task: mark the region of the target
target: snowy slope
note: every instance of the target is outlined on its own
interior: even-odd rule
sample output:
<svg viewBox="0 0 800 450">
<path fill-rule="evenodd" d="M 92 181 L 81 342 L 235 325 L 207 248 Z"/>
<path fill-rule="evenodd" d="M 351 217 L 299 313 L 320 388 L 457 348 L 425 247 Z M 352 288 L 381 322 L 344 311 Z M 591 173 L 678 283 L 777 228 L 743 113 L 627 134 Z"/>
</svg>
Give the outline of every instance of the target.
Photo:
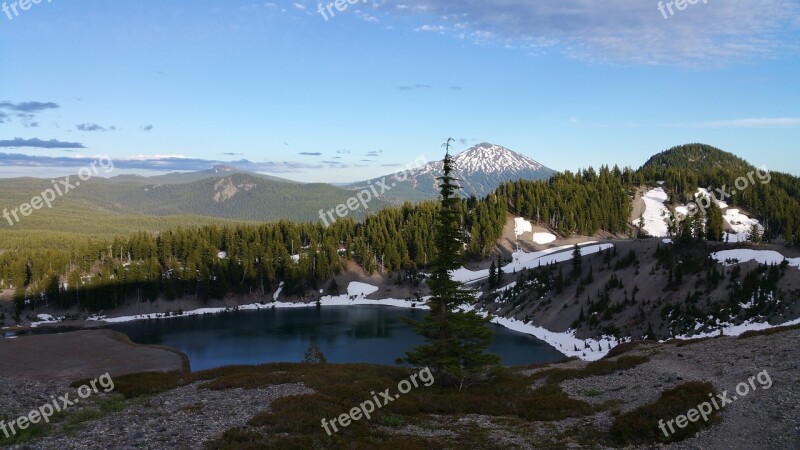
<svg viewBox="0 0 800 450">
<path fill-rule="evenodd" d="M 664 189 L 660 187 L 651 190 L 644 194 L 643 199 L 645 203 L 645 211 L 643 215 L 645 223 L 644 229 L 647 234 L 654 237 L 666 237 L 669 235 L 668 228 L 668 220 L 670 220 L 671 214 L 669 210 L 664 203 L 668 200 L 668 196 Z M 639 226 L 639 218 L 632 223 L 636 226 Z"/>
<path fill-rule="evenodd" d="M 573 256 L 574 246 L 568 245 L 530 253 L 522 251 L 515 252 L 512 256 L 513 260 L 510 264 L 503 266 L 504 273 L 512 273 L 547 265 L 553 263 L 558 263 L 571 260 Z M 463 267 L 459 269 L 451 272 L 454 280 L 464 283 L 472 283 L 489 277 L 489 269 L 472 271 Z M 613 244 L 590 245 L 596 244 L 596 240 L 579 244 L 583 256 L 594 254 L 612 248 Z"/>
<path fill-rule="evenodd" d="M 762 234 L 764 231 L 764 227 L 760 224 L 758 220 L 749 218 L 738 209 L 727 209 L 724 214 L 723 218 L 734 231 L 734 233 L 725 233 L 726 237 L 726 242 L 734 243 L 739 242 L 746 242 L 748 238 L 753 225 L 756 225 Z"/>
</svg>

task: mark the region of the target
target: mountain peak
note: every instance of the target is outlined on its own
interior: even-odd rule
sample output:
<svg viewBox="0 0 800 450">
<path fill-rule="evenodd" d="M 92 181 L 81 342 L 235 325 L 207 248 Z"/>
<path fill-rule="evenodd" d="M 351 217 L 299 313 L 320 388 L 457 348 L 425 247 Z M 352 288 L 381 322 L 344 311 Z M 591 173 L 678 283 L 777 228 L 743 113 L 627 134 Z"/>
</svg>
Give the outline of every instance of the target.
<svg viewBox="0 0 800 450">
<path fill-rule="evenodd" d="M 462 173 L 467 172 L 498 173 L 496 172 L 514 173 L 528 171 L 536 171 L 547 170 L 542 164 L 532 159 L 501 146 L 487 142 L 483 142 L 453 157 L 457 170 Z"/>
<path fill-rule="evenodd" d="M 503 183 L 522 179 L 539 180 L 550 178 L 555 172 L 532 159 L 501 146 L 486 141 L 453 156 L 455 171 L 464 195 L 480 197 L 487 195 Z M 436 199 L 439 194 L 438 177 L 442 176 L 444 162 L 437 160 L 415 169 L 409 170 L 405 180 L 395 184 L 389 196 L 404 200 L 425 200 Z M 364 189 L 374 182 L 383 180 L 381 177 L 375 179 L 349 185 L 350 189 L 357 190 Z"/>
</svg>

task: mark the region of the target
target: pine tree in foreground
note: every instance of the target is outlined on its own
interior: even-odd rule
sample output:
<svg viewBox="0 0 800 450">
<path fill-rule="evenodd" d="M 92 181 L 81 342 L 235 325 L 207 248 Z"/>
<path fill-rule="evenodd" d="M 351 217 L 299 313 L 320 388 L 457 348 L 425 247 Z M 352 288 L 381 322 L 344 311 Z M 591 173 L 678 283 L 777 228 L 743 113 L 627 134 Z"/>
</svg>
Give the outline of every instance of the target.
<svg viewBox="0 0 800 450">
<path fill-rule="evenodd" d="M 432 370 L 438 383 L 445 385 L 458 385 L 460 389 L 470 384 L 486 379 L 500 363 L 500 358 L 493 354 L 487 354 L 486 350 L 494 338 L 494 333 L 485 325 L 490 321 L 473 310 L 463 311 L 460 307 L 474 304 L 474 291 L 465 289 L 460 282 L 453 280 L 450 272 L 459 268 L 464 250 L 464 235 L 461 224 L 457 180 L 452 176 L 453 162 L 450 153 L 450 138 L 444 146 L 446 150 L 442 177 L 440 179 L 441 206 L 438 213 L 434 240 L 436 253 L 428 283 L 431 296 L 427 304 L 430 310 L 422 321 L 410 321 L 418 333 L 426 339 L 424 344 L 406 353 L 406 358 L 398 360 L 417 366 L 426 366 Z"/>
</svg>

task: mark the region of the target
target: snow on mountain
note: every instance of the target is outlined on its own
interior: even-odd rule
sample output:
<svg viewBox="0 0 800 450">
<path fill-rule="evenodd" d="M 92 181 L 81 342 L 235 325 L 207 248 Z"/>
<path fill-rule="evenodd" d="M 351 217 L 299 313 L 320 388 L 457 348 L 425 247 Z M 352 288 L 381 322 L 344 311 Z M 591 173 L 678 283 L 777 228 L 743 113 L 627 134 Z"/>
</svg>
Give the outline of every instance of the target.
<svg viewBox="0 0 800 450">
<path fill-rule="evenodd" d="M 545 171 L 551 171 L 537 161 L 498 145 L 487 143 L 482 143 L 452 157 L 457 171 L 463 175 L 478 173 L 484 174 L 499 173 L 523 173 Z M 424 173 L 441 172 L 443 164 L 440 160 L 426 165 L 423 169 Z"/>
<path fill-rule="evenodd" d="M 463 189 L 462 196 L 474 195 L 480 197 L 487 195 L 503 183 L 522 179 L 537 180 L 550 178 L 555 172 L 537 161 L 498 145 L 487 143 L 482 143 L 454 156 L 455 175 Z M 435 199 L 438 194 L 436 178 L 442 175 L 443 162 L 436 155 L 437 160 L 410 170 L 399 180 L 391 185 L 392 189 L 384 195 L 405 200 Z M 358 190 L 363 189 L 371 183 L 383 180 L 378 178 L 370 181 L 350 185 L 350 189 Z M 434 159 L 432 155 L 425 155 L 428 160 Z M 388 180 L 392 175 L 385 176 Z"/>
</svg>

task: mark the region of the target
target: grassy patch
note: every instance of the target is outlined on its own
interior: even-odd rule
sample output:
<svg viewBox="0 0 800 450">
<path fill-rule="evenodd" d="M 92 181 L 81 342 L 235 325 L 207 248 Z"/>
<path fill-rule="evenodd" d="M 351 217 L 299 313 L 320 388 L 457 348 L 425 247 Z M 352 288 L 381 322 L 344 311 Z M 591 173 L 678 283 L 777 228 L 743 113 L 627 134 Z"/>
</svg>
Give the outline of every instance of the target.
<svg viewBox="0 0 800 450">
<path fill-rule="evenodd" d="M 47 424 L 40 423 L 36 424 L 31 424 L 24 430 L 20 430 L 15 426 L 16 433 L 7 438 L 4 433 L 0 430 L 0 447 L 24 444 L 28 442 L 41 437 L 47 435 L 52 426 Z M 3 419 L 6 424 L 17 419 L 13 418 L 8 417 Z"/>
<path fill-rule="evenodd" d="M 458 438 L 417 437 L 389 432 L 387 428 L 401 430 L 408 425 L 425 427 L 431 415 L 448 416 L 454 420 L 467 415 L 480 415 L 498 418 L 514 417 L 527 421 L 551 421 L 594 414 L 598 409 L 588 403 L 570 398 L 556 385 L 547 385 L 535 390 L 530 390 L 531 378 L 504 370 L 493 382 L 461 391 L 433 386 L 416 388 L 375 410 L 369 419 L 363 417 L 328 437 L 320 422 L 324 417 L 328 422 L 351 410 L 389 388 L 391 397 L 398 393 L 397 384 L 416 372 L 407 368 L 368 365 L 286 364 L 272 364 L 267 366 L 222 368 L 195 374 L 196 378 L 207 380 L 203 387 L 209 389 L 256 388 L 282 383 L 302 382 L 316 393 L 278 399 L 270 404 L 270 411 L 256 415 L 249 422 L 250 429 L 232 431 L 209 444 L 209 448 L 245 448 L 255 439 L 261 448 L 428 448 L 455 447 L 462 438 L 464 445 L 484 443 L 491 446 L 489 431 L 478 428 L 458 426 Z M 435 421 L 437 432 L 441 427 L 440 421 Z"/>
<path fill-rule="evenodd" d="M 115 387 L 115 392 L 122 394 L 126 398 L 132 398 L 161 393 L 192 382 L 192 375 L 181 372 L 146 372 L 144 373 L 134 374 L 121 376 L 114 379 Z"/>
<path fill-rule="evenodd" d="M 628 370 L 651 360 L 646 356 L 633 356 L 627 355 L 614 360 L 609 360 L 605 359 L 589 363 L 585 368 L 579 369 L 563 369 L 557 368 L 543 371 L 533 375 L 534 379 L 545 378 L 548 384 L 556 384 L 567 380 L 609 375 L 619 371 Z"/>
<path fill-rule="evenodd" d="M 95 404 L 67 417 L 60 431 L 65 434 L 69 435 L 73 435 L 78 432 L 83 430 L 88 422 L 97 420 L 123 409 L 124 405 L 122 396 L 118 395 L 113 395 L 95 400 Z"/>
<path fill-rule="evenodd" d="M 634 342 L 629 342 L 618 345 L 609 351 L 609 352 L 604 359 L 609 359 L 617 357 L 645 346 L 656 345 L 659 343 L 656 341 L 632 341 Z"/>
<path fill-rule="evenodd" d="M 672 345 L 678 348 L 689 346 L 699 343 L 705 342 L 711 339 L 715 339 L 717 337 L 709 337 L 707 338 L 685 339 L 672 339 L 664 343 L 667 344 Z"/>
<path fill-rule="evenodd" d="M 674 426 L 676 433 L 667 437 L 659 428 L 659 421 L 667 422 L 674 419 L 680 415 L 686 415 L 688 411 L 709 400 L 709 393 L 715 392 L 712 384 L 705 382 L 689 382 L 664 392 L 656 402 L 625 414 L 617 417 L 610 431 L 611 438 L 618 444 L 627 445 L 650 444 L 660 442 L 676 442 L 692 437 L 699 431 L 710 426 L 720 415 L 716 412 L 712 413 L 710 421 L 706 422 L 700 418 L 697 422 L 691 423 L 684 429 Z"/>
<path fill-rule="evenodd" d="M 15 426 L 16 433 L 8 438 L 0 430 L 0 447 L 23 444 L 43 437 L 55 432 L 71 435 L 84 429 L 87 423 L 101 418 L 124 408 L 122 396 L 113 394 L 94 399 L 93 403 L 77 411 L 65 410 L 58 412 L 49 418 L 49 423 L 42 422 L 35 424 L 31 424 L 24 430 L 20 430 Z M 7 424 L 16 418 L 5 417 L 3 421 Z"/>
<path fill-rule="evenodd" d="M 793 330 L 800 330 L 800 325 L 796 325 L 792 326 L 789 326 L 772 328 L 758 331 L 748 331 L 740 335 L 737 339 L 745 339 L 760 336 L 769 336 L 788 331 Z"/>
</svg>

